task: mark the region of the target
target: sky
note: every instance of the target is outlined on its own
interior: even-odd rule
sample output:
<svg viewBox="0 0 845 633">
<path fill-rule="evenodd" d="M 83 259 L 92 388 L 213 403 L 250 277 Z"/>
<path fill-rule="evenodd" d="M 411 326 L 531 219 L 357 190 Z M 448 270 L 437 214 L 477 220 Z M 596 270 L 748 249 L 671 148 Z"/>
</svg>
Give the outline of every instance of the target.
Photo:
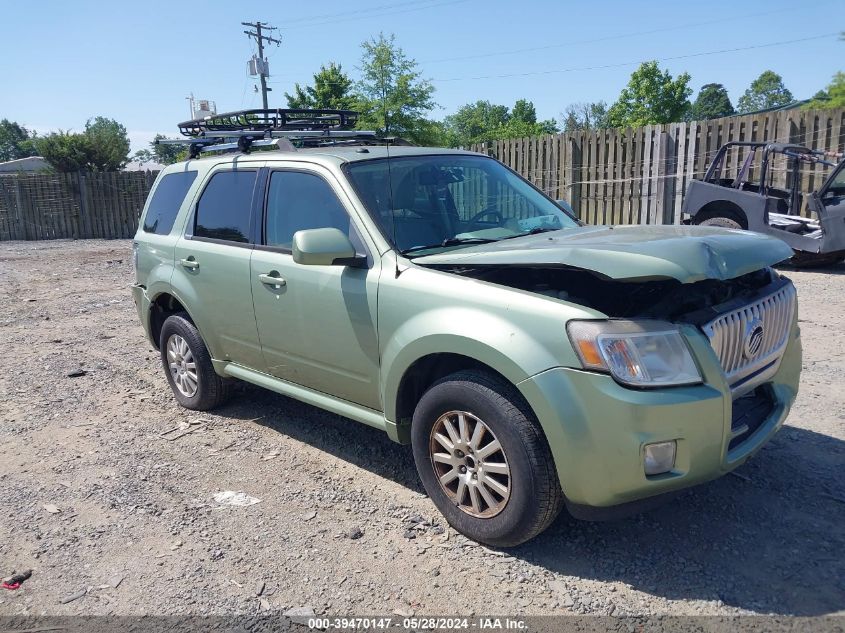
<svg viewBox="0 0 845 633">
<path fill-rule="evenodd" d="M 558 118 L 568 103 L 601 101 L 614 102 L 638 63 L 655 58 L 674 75 L 689 71 L 694 95 L 704 83 L 724 83 L 734 104 L 755 77 L 768 68 L 778 72 L 796 98 L 807 98 L 828 84 L 833 74 L 844 67 L 845 43 L 835 35 L 845 29 L 844 0 L 647 1 L 461 0 L 361 0 L 357 3 L 328 0 L 318 3 L 146 0 L 141 2 L 74 0 L 0 0 L 0 118 L 12 119 L 40 133 L 58 129 L 80 131 L 89 117 L 103 115 L 125 124 L 134 150 L 144 147 L 156 133 L 177 135 L 176 123 L 189 118 L 188 94 L 215 101 L 219 112 L 262 106 L 245 63 L 255 51 L 255 42 L 245 36 L 240 22 L 261 20 L 277 27 L 282 43 L 267 50 L 270 64 L 270 107 L 282 107 L 295 82 L 309 83 L 321 64 L 335 61 L 356 79 L 362 42 L 382 32 L 395 34 L 396 41 L 435 85 L 436 120 L 456 111 L 461 105 L 483 99 L 510 106 L 520 97 L 534 101 L 539 118 Z"/>
</svg>

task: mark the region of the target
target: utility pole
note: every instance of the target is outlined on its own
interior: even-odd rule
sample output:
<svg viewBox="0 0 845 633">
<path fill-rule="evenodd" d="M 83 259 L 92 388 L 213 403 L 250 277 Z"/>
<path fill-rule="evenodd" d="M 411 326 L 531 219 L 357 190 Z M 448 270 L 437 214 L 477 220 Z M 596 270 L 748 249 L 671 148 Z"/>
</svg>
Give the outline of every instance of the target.
<svg viewBox="0 0 845 633">
<path fill-rule="evenodd" d="M 258 57 L 260 61 L 260 66 L 257 70 L 260 78 L 263 106 L 264 110 L 268 109 L 268 103 L 267 92 L 273 88 L 267 88 L 266 79 L 268 74 L 266 61 L 264 55 L 264 42 L 275 43 L 277 46 L 281 44 L 281 40 L 262 34 L 262 29 L 269 31 L 273 31 L 277 28 L 270 26 L 257 20 L 255 23 L 244 22 L 240 23 L 245 26 L 254 28 L 254 31 L 246 30 L 243 32 L 257 41 L 258 49 Z"/>
</svg>

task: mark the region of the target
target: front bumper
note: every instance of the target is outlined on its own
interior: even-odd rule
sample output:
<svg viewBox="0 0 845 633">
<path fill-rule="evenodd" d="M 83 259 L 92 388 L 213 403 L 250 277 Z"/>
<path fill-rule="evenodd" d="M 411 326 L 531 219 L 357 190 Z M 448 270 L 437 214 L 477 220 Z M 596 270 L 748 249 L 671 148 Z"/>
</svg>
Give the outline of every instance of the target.
<svg viewBox="0 0 845 633">
<path fill-rule="evenodd" d="M 518 386 L 539 419 L 550 445 L 563 491 L 569 503 L 578 506 L 606 507 L 621 505 L 675 491 L 719 477 L 742 464 L 770 439 L 782 425 L 797 394 L 802 354 L 799 329 L 794 320 L 788 342 L 777 371 L 763 387 L 772 403 L 753 430 L 738 438 L 732 424 L 734 403 L 719 362 L 706 337 L 691 326 L 684 333 L 698 362 L 704 381 L 702 385 L 650 390 L 636 390 L 621 386 L 609 376 L 568 368 L 553 368 L 521 382 Z M 671 472 L 646 477 L 643 466 L 643 452 L 645 444 L 672 440 L 678 442 L 675 466 Z"/>
</svg>

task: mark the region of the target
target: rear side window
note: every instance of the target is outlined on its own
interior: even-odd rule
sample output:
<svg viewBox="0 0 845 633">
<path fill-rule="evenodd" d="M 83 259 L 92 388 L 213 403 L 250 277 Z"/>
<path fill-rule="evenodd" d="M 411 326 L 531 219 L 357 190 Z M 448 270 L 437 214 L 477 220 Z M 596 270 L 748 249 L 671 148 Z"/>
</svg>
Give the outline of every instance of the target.
<svg viewBox="0 0 845 633">
<path fill-rule="evenodd" d="M 179 210 L 187 192 L 193 183 L 197 175 L 197 171 L 189 171 L 169 174 L 165 175 L 158 184 L 148 206 L 143 225 L 143 229 L 145 232 L 163 235 L 170 233 Z"/>
<path fill-rule="evenodd" d="M 257 175 L 257 171 L 225 171 L 214 174 L 202 194 L 197 205 L 194 232 L 194 237 L 202 237 L 237 242 L 249 242 L 250 214 L 253 192 Z"/>
</svg>

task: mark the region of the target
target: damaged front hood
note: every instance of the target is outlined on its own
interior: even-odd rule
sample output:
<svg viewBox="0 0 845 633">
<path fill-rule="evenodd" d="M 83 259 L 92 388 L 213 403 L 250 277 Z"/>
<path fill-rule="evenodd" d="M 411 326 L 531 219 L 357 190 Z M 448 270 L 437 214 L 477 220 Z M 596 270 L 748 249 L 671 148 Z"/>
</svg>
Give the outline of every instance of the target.
<svg viewBox="0 0 845 633">
<path fill-rule="evenodd" d="M 745 231 L 697 226 L 629 226 L 603 227 L 582 227 L 509 239 L 492 243 L 462 248 L 439 254 L 414 258 L 414 263 L 426 266 L 566 266 L 589 270 L 615 280 L 642 280 L 675 279 L 683 283 L 690 283 L 706 279 L 731 279 L 780 262 L 792 256 L 792 249 L 779 239 Z"/>
</svg>

